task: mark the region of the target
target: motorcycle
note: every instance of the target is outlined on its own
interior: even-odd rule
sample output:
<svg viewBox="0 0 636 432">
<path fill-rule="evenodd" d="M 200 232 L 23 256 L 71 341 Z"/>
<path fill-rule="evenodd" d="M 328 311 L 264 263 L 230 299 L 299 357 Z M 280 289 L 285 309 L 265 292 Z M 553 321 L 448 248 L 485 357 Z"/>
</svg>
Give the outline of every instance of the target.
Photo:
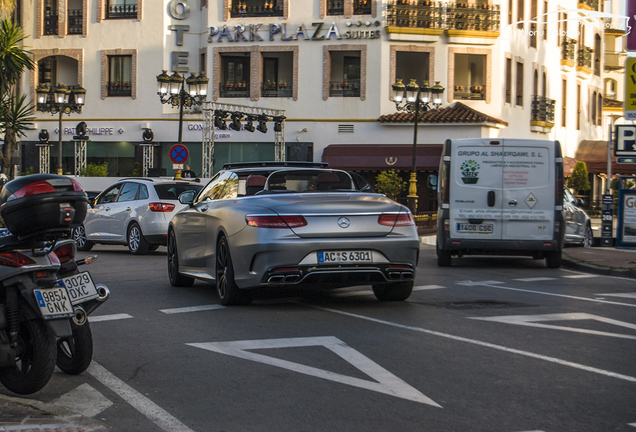
<svg viewBox="0 0 636 432">
<path fill-rule="evenodd" d="M 51 378 L 56 364 L 66 373 L 82 373 L 92 360 L 92 337 L 87 316 L 109 297 L 108 287 L 95 285 L 88 272 L 79 272 L 77 266 L 93 258 L 75 261 L 75 243 L 71 240 L 65 240 L 73 227 L 82 223 L 86 213 L 87 197 L 80 185 L 72 178 L 48 174 L 38 174 L 18 178 L 4 185 L 0 194 L 0 214 L 8 229 L 0 237 L 0 382 L 8 389 L 19 394 L 31 394 L 43 388 Z"/>
</svg>

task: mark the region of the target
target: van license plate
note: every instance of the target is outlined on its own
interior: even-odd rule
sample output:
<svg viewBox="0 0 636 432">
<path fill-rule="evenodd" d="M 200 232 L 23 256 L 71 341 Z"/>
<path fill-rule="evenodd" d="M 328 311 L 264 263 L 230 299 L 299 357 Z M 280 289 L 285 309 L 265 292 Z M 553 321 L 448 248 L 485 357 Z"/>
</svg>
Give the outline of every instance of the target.
<svg viewBox="0 0 636 432">
<path fill-rule="evenodd" d="M 322 251 L 318 253 L 318 260 L 319 264 L 342 263 L 351 263 L 372 262 L 372 255 L 371 251 Z"/>
<path fill-rule="evenodd" d="M 71 299 L 72 304 L 75 305 L 99 297 L 96 287 L 89 272 L 88 271 L 63 278 L 62 282 L 67 289 Z"/>
<path fill-rule="evenodd" d="M 44 319 L 53 319 L 58 318 L 73 317 L 74 313 L 70 298 L 65 287 L 55 287 L 57 288 L 43 289 L 34 289 L 33 291 L 42 315 Z"/>
<path fill-rule="evenodd" d="M 460 233 L 488 234 L 492 234 L 494 228 L 493 224 L 469 224 L 457 223 L 457 232 Z"/>
</svg>

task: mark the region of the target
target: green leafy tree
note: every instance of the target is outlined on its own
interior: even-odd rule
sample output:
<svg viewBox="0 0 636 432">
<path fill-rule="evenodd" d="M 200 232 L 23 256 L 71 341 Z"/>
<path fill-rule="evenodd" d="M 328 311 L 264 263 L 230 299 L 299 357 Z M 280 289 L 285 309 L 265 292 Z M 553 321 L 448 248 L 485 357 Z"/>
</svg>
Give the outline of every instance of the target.
<svg viewBox="0 0 636 432">
<path fill-rule="evenodd" d="M 11 171 L 11 158 L 17 146 L 17 138 L 24 135 L 26 130 L 32 129 L 33 123 L 33 107 L 30 103 L 26 103 L 26 95 L 19 96 L 15 94 L 15 86 L 25 69 L 34 69 L 34 64 L 30 52 L 24 49 L 23 42 L 26 37 L 21 27 L 17 23 L 4 18 L 0 23 L 0 129 L 4 134 L 5 143 L 0 158 L 0 165 L 4 173 L 12 176 Z M 0 1 L 0 14 L 4 13 L 15 2 Z"/>
<path fill-rule="evenodd" d="M 388 170 L 380 173 L 376 178 L 376 190 L 379 192 L 384 194 L 392 200 L 397 200 L 402 192 L 406 189 L 407 182 L 403 181 L 396 170 Z"/>
<path fill-rule="evenodd" d="M 108 162 L 104 162 L 100 164 L 87 164 L 85 168 L 81 172 L 81 176 L 90 177 L 106 177 L 108 174 Z"/>
<path fill-rule="evenodd" d="M 572 188 L 579 192 L 584 191 L 590 190 L 591 186 L 589 181 L 587 168 L 585 162 L 579 160 L 576 164 L 572 172 L 571 176 L 567 178 L 566 185 L 570 188 Z"/>
</svg>

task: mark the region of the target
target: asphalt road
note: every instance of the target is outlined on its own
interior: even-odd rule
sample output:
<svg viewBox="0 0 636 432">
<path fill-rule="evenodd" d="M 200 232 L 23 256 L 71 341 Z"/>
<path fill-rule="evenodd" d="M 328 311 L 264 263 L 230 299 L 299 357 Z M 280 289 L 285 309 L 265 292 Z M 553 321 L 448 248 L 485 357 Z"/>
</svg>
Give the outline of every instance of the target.
<svg viewBox="0 0 636 432">
<path fill-rule="evenodd" d="M 30 398 L 61 405 L 94 418 L 115 431 L 528 431 L 636 431 L 636 288 L 633 280 L 545 268 L 543 262 L 522 258 L 481 258 L 454 260 L 452 268 L 437 268 L 433 247 L 423 245 L 414 294 L 405 302 L 379 303 L 368 286 L 327 292 L 271 292 L 260 295 L 250 307 L 220 307 L 211 286 L 197 281 L 192 288 L 172 288 L 167 279 L 165 247 L 147 256 L 130 256 L 124 247 L 95 247 L 99 260 L 87 267 L 95 281 L 108 284 L 112 298 L 91 317 L 95 348 L 92 368 L 77 377 L 57 372 L 47 387 Z M 0 393 L 12 395 L 1 387 Z"/>
</svg>

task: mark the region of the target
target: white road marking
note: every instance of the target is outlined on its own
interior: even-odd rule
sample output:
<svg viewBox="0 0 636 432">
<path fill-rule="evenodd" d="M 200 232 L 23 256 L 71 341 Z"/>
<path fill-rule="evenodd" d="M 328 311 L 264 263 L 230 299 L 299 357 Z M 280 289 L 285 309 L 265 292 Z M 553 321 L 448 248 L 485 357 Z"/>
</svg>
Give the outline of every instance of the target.
<svg viewBox="0 0 636 432">
<path fill-rule="evenodd" d="M 154 423 L 161 429 L 167 432 L 195 432 L 189 428 L 153 402 L 116 377 L 96 362 L 94 360 L 86 371 L 95 378 L 124 400 Z"/>
<path fill-rule="evenodd" d="M 585 320 L 592 320 L 636 330 L 636 325 L 595 315 L 584 313 L 564 313 L 562 314 L 526 315 L 517 315 L 493 317 L 471 317 L 470 319 L 503 323 L 542 328 L 552 329 L 597 335 L 636 340 L 636 335 L 629 335 L 576 328 L 544 324 L 538 324 L 538 322 L 545 321 L 562 321 Z"/>
<path fill-rule="evenodd" d="M 110 315 L 90 316 L 89 317 L 89 322 L 94 323 L 92 322 L 109 321 L 116 320 L 133 318 L 133 316 L 126 314 L 114 314 Z"/>
<path fill-rule="evenodd" d="M 224 309 L 224 306 L 216 304 L 207 305 L 187 307 L 168 309 L 163 309 L 159 311 L 168 314 L 186 313 L 193 312 L 204 311 L 211 310 Z"/>
<path fill-rule="evenodd" d="M 636 427 L 636 423 L 630 423 L 632 424 L 628 424 L 628 426 Z"/>
<path fill-rule="evenodd" d="M 529 293 L 536 294 L 559 297 L 567 298 L 592 302 L 624 306 L 631 307 L 636 307 L 636 304 L 623 303 L 610 301 L 602 300 L 595 298 L 588 298 L 568 295 L 553 293 L 529 290 L 525 289 L 516 288 L 499 286 L 495 285 L 492 281 L 475 282 L 471 281 L 458 281 L 457 284 L 467 286 L 485 286 L 493 288 Z M 501 282 L 496 282 L 497 285 Z"/>
<path fill-rule="evenodd" d="M 557 280 L 557 278 L 545 277 L 536 277 L 532 278 L 524 278 L 512 279 L 516 281 L 529 282 L 535 282 L 544 281 Z"/>
<path fill-rule="evenodd" d="M 87 417 L 94 417 L 106 409 L 113 405 L 113 403 L 90 385 L 85 383 L 53 400 L 52 404 L 69 410 Z"/>
<path fill-rule="evenodd" d="M 626 298 L 636 299 L 636 293 L 604 293 L 596 295 L 600 295 L 613 297 Z"/>
<path fill-rule="evenodd" d="M 438 404 L 408 384 L 379 365 L 333 336 L 325 337 L 309 337 L 278 339 L 254 340 L 226 342 L 191 343 L 187 345 L 286 369 L 304 374 L 361 388 L 441 408 Z M 300 347 L 309 347 L 312 346 L 322 346 L 330 350 L 378 382 L 373 382 L 328 371 L 260 354 L 249 352 L 247 350 Z"/>
<path fill-rule="evenodd" d="M 372 290 L 360 290 L 356 291 L 346 291 L 338 293 L 337 294 L 338 297 L 347 297 L 354 296 L 369 295 L 373 295 Z M 417 286 L 413 288 L 413 291 L 431 290 L 436 289 L 441 289 L 446 288 L 445 286 L 433 285 L 426 285 L 422 286 Z"/>
<path fill-rule="evenodd" d="M 306 306 L 342 315 L 365 320 L 398 328 L 410 330 L 436 336 L 467 343 L 533 358 L 597 374 L 636 383 L 636 377 L 616 373 L 609 371 L 572 362 L 527 351 L 512 348 L 472 339 L 417 327 L 404 325 L 396 323 L 347 312 L 311 305 L 303 304 Z"/>
<path fill-rule="evenodd" d="M 573 274 L 575 275 L 571 275 L 561 276 L 564 278 L 594 278 L 599 276 L 600 275 L 592 274 Z"/>
</svg>

